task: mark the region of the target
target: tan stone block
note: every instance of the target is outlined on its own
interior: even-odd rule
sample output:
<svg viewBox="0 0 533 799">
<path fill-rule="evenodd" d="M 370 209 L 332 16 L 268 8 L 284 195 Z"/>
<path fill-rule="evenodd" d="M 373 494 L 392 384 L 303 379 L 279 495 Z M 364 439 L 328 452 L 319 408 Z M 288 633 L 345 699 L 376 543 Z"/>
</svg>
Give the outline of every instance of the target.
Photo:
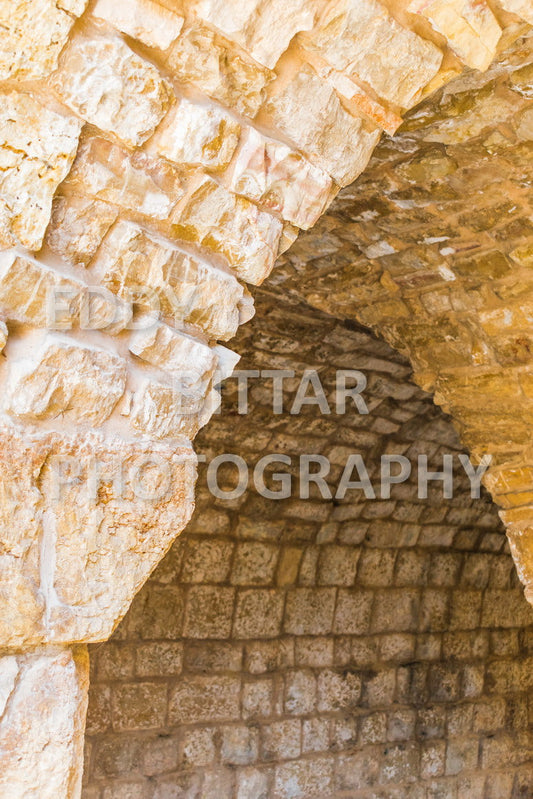
<svg viewBox="0 0 533 799">
<path fill-rule="evenodd" d="M 57 7 L 62 9 L 76 16 L 81 16 L 85 10 L 88 4 L 88 0 L 55 0 Z"/>
<path fill-rule="evenodd" d="M 239 717 L 240 694 L 240 678 L 231 676 L 206 676 L 191 678 L 176 685 L 171 691 L 169 705 L 169 724 L 175 724 L 212 723 L 225 720 L 232 721 Z"/>
<path fill-rule="evenodd" d="M 180 164 L 201 166 L 212 171 L 221 170 L 228 166 L 237 147 L 241 127 L 237 121 L 217 106 L 195 103 L 183 98 L 171 109 L 147 145 L 148 151 Z"/>
<path fill-rule="evenodd" d="M 382 4 L 372 0 L 344 0 L 331 6 L 313 32 L 300 37 L 305 48 L 317 53 L 339 72 L 356 81 L 361 81 L 368 85 L 381 97 L 397 106 L 410 107 L 418 94 L 433 78 L 438 71 L 443 55 L 438 47 L 397 23 Z"/>
<path fill-rule="evenodd" d="M 217 357 L 212 349 L 196 339 L 161 322 L 147 322 L 147 327 L 133 332 L 128 345 L 131 352 L 148 363 L 171 374 L 176 380 L 176 385 L 189 397 L 203 398 L 212 382 L 217 365 Z"/>
<path fill-rule="evenodd" d="M 122 328 L 127 321 L 127 310 L 122 307 L 120 302 L 104 289 L 90 296 L 88 286 L 77 279 L 60 273 L 41 261 L 28 257 L 18 256 L 14 250 L 0 252 L 0 307 L 5 317 L 38 327 L 54 329 L 70 329 L 86 322 L 86 327 L 116 331 Z"/>
<path fill-rule="evenodd" d="M 184 436 L 189 439 L 193 439 L 203 424 L 205 410 L 205 402 L 203 397 L 188 397 L 181 392 L 178 387 L 149 380 L 146 380 L 134 393 L 129 411 L 127 415 L 133 428 L 144 434 L 160 439 Z"/>
<path fill-rule="evenodd" d="M 46 238 L 46 245 L 53 251 L 64 259 L 73 263 L 87 265 L 95 254 L 107 232 L 118 216 L 118 209 L 100 201 L 89 198 L 72 196 L 67 198 L 60 196 L 54 199 L 51 222 L 48 228 Z"/>
<path fill-rule="evenodd" d="M 300 31 L 309 30 L 313 26 L 318 6 L 314 0 L 293 0 L 290 5 L 280 0 L 254 0 L 244 3 L 233 0 L 197 0 L 194 6 L 197 15 L 221 31 L 231 39 L 239 44 L 260 63 L 272 69 L 287 48 L 292 38 Z"/>
<path fill-rule="evenodd" d="M 15 78 L 22 80 L 29 80 L 42 78 L 48 75 L 56 68 L 59 55 L 67 40 L 74 21 L 55 0 L 0 0 L 0 26 L 2 30 L 2 36 L 0 40 L 0 80 Z"/>
<path fill-rule="evenodd" d="M 322 757 L 278 765 L 275 772 L 275 795 L 283 799 L 290 799 L 296 790 L 298 796 L 328 796 L 333 795 L 334 789 L 334 762 L 333 758 Z"/>
<path fill-rule="evenodd" d="M 89 38 L 78 34 L 70 43 L 62 55 L 59 71 L 54 75 L 51 84 L 64 103 L 87 121 L 105 131 L 112 133 L 129 145 L 135 146 L 144 142 L 153 132 L 169 108 L 173 97 L 171 86 L 160 74 L 154 66 L 134 53 L 119 37 L 103 36 Z"/>
<path fill-rule="evenodd" d="M 239 592 L 236 607 L 233 634 L 237 639 L 272 638 L 279 637 L 283 612 L 283 594 L 276 590 L 262 589 L 252 589 Z"/>
<path fill-rule="evenodd" d="M 333 195 L 331 178 L 321 169 L 313 165 L 298 153 L 282 143 L 266 138 L 253 128 L 247 128 L 233 168 L 229 186 L 235 193 L 243 195 L 270 210 L 278 213 L 286 220 L 304 229 L 310 228 L 324 212 L 329 201 Z"/>
<path fill-rule="evenodd" d="M 218 586 L 199 585 L 191 587 L 188 592 L 186 608 L 184 634 L 185 638 L 206 639 L 225 639 L 230 637 L 231 633 L 234 599 L 234 589 Z"/>
<path fill-rule="evenodd" d="M 167 50 L 180 33 L 184 22 L 183 18 L 153 0 L 130 0 L 126 5 L 120 0 L 98 0 L 92 9 L 92 14 L 96 17 L 104 20 L 122 32 L 142 42 L 149 47 Z"/>
<path fill-rule="evenodd" d="M 194 85 L 210 97 L 246 116 L 255 117 L 264 99 L 266 85 L 274 79 L 275 75 L 272 71 L 260 66 L 217 33 L 199 24 L 193 24 L 186 27 L 170 51 L 168 59 L 169 68 L 180 82 Z"/>
<path fill-rule="evenodd" d="M 183 176 L 175 167 L 161 159 L 157 159 L 138 151 L 132 153 L 109 141 L 98 137 L 91 137 L 82 144 L 75 162 L 64 185 L 67 190 L 112 204 L 130 209 L 144 216 L 161 220 L 167 219 L 178 200 L 184 196 Z"/>
<path fill-rule="evenodd" d="M 309 67 L 303 67 L 291 82 L 268 102 L 266 109 L 274 124 L 290 137 L 317 165 L 330 174 L 340 186 L 348 185 L 363 171 L 380 137 L 380 129 L 364 117 L 356 117 L 346 111 L 332 87 Z"/>
<path fill-rule="evenodd" d="M 252 298 L 234 276 L 210 264 L 182 252 L 172 243 L 131 222 L 119 221 L 108 234 L 92 266 L 102 284 L 125 301 L 129 303 L 138 291 L 142 294 L 147 291 L 146 300 L 151 310 L 160 310 L 162 317 L 177 327 L 184 321 L 198 326 L 212 339 L 227 340 L 234 336 L 239 326 L 249 320 L 254 312 Z"/>
<path fill-rule="evenodd" d="M 435 30 L 445 36 L 451 48 L 465 64 L 475 69 L 486 70 L 490 65 L 496 54 L 496 49 L 502 33 L 501 29 L 488 4 L 477 0 L 413 0 L 407 9 L 412 13 L 418 13 L 428 18 Z"/>
<path fill-rule="evenodd" d="M 12 363 L 6 382 L 6 411 L 25 420 L 52 419 L 59 417 L 65 422 L 69 421 L 82 422 L 92 425 L 100 425 L 109 417 L 125 389 L 126 381 L 126 363 L 114 353 L 100 348 L 80 344 L 73 339 L 55 334 L 47 334 L 37 350 L 33 345 L 31 354 L 22 361 Z"/>
<path fill-rule="evenodd" d="M 505 9 L 505 10 L 517 15 L 533 26 L 533 9 L 529 1 L 530 0 L 497 0 L 497 4 Z"/>
<path fill-rule="evenodd" d="M 80 796 L 83 759 L 83 743 L 89 679 L 89 665 L 85 647 L 78 647 L 74 650 L 55 648 L 35 654 L 5 656 L 0 659 L 0 750 L 2 761 L 0 773 L 0 791 L 3 796 L 16 799 L 33 796 L 42 799 L 54 799 Z"/>
<path fill-rule="evenodd" d="M 196 186 L 189 195 L 174 211 L 172 217 L 172 232 L 175 237 L 184 241 L 198 244 L 207 250 L 222 255 L 233 268 L 239 277 L 255 285 L 260 284 L 270 273 L 277 257 L 282 230 L 282 223 L 270 214 L 259 210 L 253 203 L 228 191 L 206 176 Z"/>
<path fill-rule="evenodd" d="M 79 121 L 71 117 L 65 117 L 45 108 L 28 94 L 9 92 L 0 95 L 0 245 L 9 246 L 19 244 L 31 250 L 39 250 L 50 218 L 53 194 L 70 169 L 76 153 L 81 126 Z"/>
</svg>

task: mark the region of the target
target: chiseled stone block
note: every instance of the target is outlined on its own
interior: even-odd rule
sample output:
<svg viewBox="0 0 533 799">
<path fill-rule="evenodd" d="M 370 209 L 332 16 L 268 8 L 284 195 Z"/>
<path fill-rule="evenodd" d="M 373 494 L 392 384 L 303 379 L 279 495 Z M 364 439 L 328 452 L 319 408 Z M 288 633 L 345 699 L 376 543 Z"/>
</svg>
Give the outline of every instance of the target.
<svg viewBox="0 0 533 799">
<path fill-rule="evenodd" d="M 221 36 L 203 25 L 196 23 L 186 27 L 170 50 L 168 58 L 168 67 L 181 83 L 192 84 L 209 96 L 239 113 L 252 118 L 256 116 L 264 99 L 266 85 L 274 79 L 275 73 L 259 65 L 243 53 L 239 53 L 234 46 Z"/>
<path fill-rule="evenodd" d="M 66 260 L 76 265 L 81 264 L 87 266 L 90 261 L 97 251 L 108 230 L 117 218 L 119 212 L 117 208 L 103 202 L 88 197 L 78 196 L 57 196 L 53 203 L 51 222 L 47 231 L 46 244 L 51 250 Z"/>
<path fill-rule="evenodd" d="M 211 252 L 218 253 L 224 257 L 239 277 L 255 285 L 260 284 L 268 275 L 272 269 L 278 254 L 283 227 L 281 222 L 270 214 L 259 210 L 255 204 L 228 191 L 207 176 L 200 180 L 187 197 L 176 208 L 172 216 L 172 231 L 176 238 L 199 245 Z"/>
<path fill-rule="evenodd" d="M 8 799 L 21 799 L 32 796 L 41 799 L 56 799 L 60 797 L 76 797 L 80 796 L 83 758 L 84 729 L 89 681 L 89 664 L 86 647 L 76 647 L 73 651 L 54 647 L 46 651 L 22 655 L 11 655 L 0 658 L 0 754 L 2 765 L 0 772 L 0 794 Z"/>
<path fill-rule="evenodd" d="M 382 98 L 398 106 L 409 107 L 413 102 L 417 94 L 437 74 L 443 55 L 438 47 L 397 23 L 382 4 L 374 0 L 343 0 L 343 2 L 333 4 L 314 32 L 301 36 L 304 47 L 318 54 L 334 68 L 349 77 L 367 84 Z"/>
<path fill-rule="evenodd" d="M 288 47 L 291 40 L 298 32 L 311 29 L 314 23 L 318 4 L 315 0 L 294 0 L 290 3 L 280 0 L 250 0 L 246 3 L 239 0 L 197 0 L 193 7 L 198 16 L 217 28 L 240 45 L 260 63 L 272 69 Z"/>
<path fill-rule="evenodd" d="M 533 8 L 529 0 L 497 0 L 498 4 L 506 10 L 517 15 L 532 25 L 533 25 Z"/>
<path fill-rule="evenodd" d="M 104 20 L 122 32 L 142 42 L 149 47 L 167 50 L 180 33 L 184 22 L 183 18 L 153 0 L 128 0 L 127 4 L 120 0 L 98 0 L 92 9 L 92 14 L 96 17 Z"/>
<path fill-rule="evenodd" d="M 184 98 L 171 109 L 148 144 L 148 151 L 166 158 L 178 164 L 201 166 L 209 170 L 221 170 L 228 166 L 238 145 L 241 125 L 219 107 L 214 105 L 194 103 Z"/>
<path fill-rule="evenodd" d="M 183 178 L 178 169 L 162 159 L 157 159 L 140 151 L 130 152 L 107 140 L 99 137 L 91 137 L 82 143 L 77 157 L 65 183 L 65 188 L 69 191 L 92 197 L 99 200 L 125 208 L 131 209 L 145 216 L 161 220 L 166 219 L 179 199 L 184 197 Z"/>
<path fill-rule="evenodd" d="M 222 676 L 202 676 L 194 677 L 176 684 L 171 690 L 169 705 L 169 721 L 171 725 L 182 723 L 191 724 L 203 722 L 210 723 L 227 720 L 231 721 L 239 717 L 240 703 L 240 677 Z"/>
<path fill-rule="evenodd" d="M 407 9 L 411 12 L 420 14 L 428 18 L 434 29 L 445 36 L 451 48 L 465 64 L 475 69 L 486 70 L 494 58 L 502 32 L 496 18 L 487 3 L 476 0 L 413 0 Z"/>
<path fill-rule="evenodd" d="M 266 108 L 274 124 L 284 132 L 341 186 L 348 185 L 364 170 L 382 131 L 367 118 L 354 116 L 346 111 L 332 87 L 317 75 L 311 67 L 303 67 L 280 93 L 271 97 Z"/>
<path fill-rule="evenodd" d="M 127 144 L 134 146 L 142 144 L 153 132 L 169 108 L 173 98 L 171 87 L 154 66 L 134 53 L 118 36 L 103 36 L 91 38 L 79 35 L 73 38 L 62 55 L 59 69 L 52 78 L 51 84 L 62 100 L 85 120 L 105 131 L 112 133 Z"/>
<path fill-rule="evenodd" d="M 64 421 L 71 421 L 100 425 L 109 417 L 125 389 L 126 381 L 126 362 L 113 352 L 80 343 L 63 335 L 47 334 L 38 348 L 32 347 L 31 354 L 16 363 L 12 362 L 6 384 L 6 409 L 10 414 L 27 420 L 50 419 L 60 418 Z"/>
<path fill-rule="evenodd" d="M 29 80 L 42 78 L 48 75 L 56 68 L 59 55 L 67 40 L 74 21 L 72 17 L 63 10 L 64 6 L 55 0 L 0 0 L 0 26 L 2 33 L 0 40 L 0 80 L 12 79 Z"/>
<path fill-rule="evenodd" d="M 170 242 L 129 221 L 119 221 L 108 234 L 92 266 L 103 285 L 128 302 L 136 291 L 148 289 L 156 311 L 160 309 L 162 317 L 170 319 L 177 328 L 183 321 L 199 326 L 212 339 L 228 340 L 234 336 L 239 325 L 249 320 L 253 315 L 253 300 L 233 275 L 182 252 Z"/>
<path fill-rule="evenodd" d="M 77 119 L 60 115 L 44 107 L 29 94 L 12 91 L 0 94 L 0 245 L 6 247 L 20 244 L 31 250 L 39 250 L 50 218 L 53 194 L 70 169 L 76 153 L 81 128 L 81 124 Z"/>
<path fill-rule="evenodd" d="M 286 145 L 265 137 L 255 129 L 250 127 L 245 131 L 232 171 L 230 187 L 236 194 L 241 194 L 258 203 L 267 209 L 278 213 L 286 220 L 303 229 L 309 229 L 323 213 L 333 195 L 333 184 L 329 175 L 321 169 L 313 165 L 297 152 Z"/>
</svg>

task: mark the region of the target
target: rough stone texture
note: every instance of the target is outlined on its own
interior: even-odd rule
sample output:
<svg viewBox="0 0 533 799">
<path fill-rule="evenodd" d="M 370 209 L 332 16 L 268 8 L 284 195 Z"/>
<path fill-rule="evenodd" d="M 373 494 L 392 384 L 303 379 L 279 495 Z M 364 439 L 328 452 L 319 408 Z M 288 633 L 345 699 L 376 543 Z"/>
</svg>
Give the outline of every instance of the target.
<svg viewBox="0 0 533 799">
<path fill-rule="evenodd" d="M 282 91 L 270 98 L 266 109 L 275 125 L 303 149 L 315 163 L 331 175 L 340 186 L 348 185 L 363 171 L 380 136 L 380 130 L 369 120 L 359 116 L 354 116 L 346 111 L 334 90 L 309 67 L 303 67 L 294 78 Z M 313 96 L 313 103 L 308 105 L 303 99 L 308 96 Z"/>
<path fill-rule="evenodd" d="M 313 487 L 310 499 L 264 500 L 252 488 L 236 501 L 215 500 L 208 492 L 204 467 L 199 480 L 197 514 L 143 590 L 111 641 L 91 649 L 92 681 L 88 725 L 84 799 L 187 797 L 191 799 L 338 799 L 416 798 L 509 799 L 529 795 L 533 743 L 527 704 L 531 686 L 533 615 L 522 594 L 505 541 L 504 530 L 487 494 L 472 501 L 466 476 L 457 472 L 454 499 L 444 501 L 440 484 L 435 483 L 427 500 L 417 499 L 416 474 L 404 485 L 392 486 L 391 500 L 367 500 L 361 491 L 349 491 L 343 501 L 324 500 Z M 296 460 L 301 453 L 320 452 L 341 465 L 348 452 L 361 452 L 374 480 L 382 451 L 403 453 L 413 461 L 421 450 L 429 453 L 432 468 L 441 468 L 443 454 L 462 451 L 451 422 L 409 378 L 410 364 L 377 338 L 295 302 L 291 307 L 270 280 L 257 295 L 258 317 L 236 340 L 244 369 L 270 368 L 273 351 L 278 369 L 295 369 L 297 380 L 285 381 L 283 415 L 273 415 L 271 385 L 266 378 L 250 380 L 250 414 L 238 416 L 236 380 L 225 384 L 223 413 L 196 440 L 209 461 L 223 451 L 241 454 L 252 468 L 265 451 L 282 452 Z M 362 416 L 350 405 L 345 415 L 322 415 L 316 405 L 304 407 L 301 417 L 289 414 L 303 369 L 317 368 L 329 399 L 335 383 L 335 368 L 361 368 L 369 380 L 364 395 L 371 413 Z M 235 471 L 219 470 L 220 487 L 234 488 Z M 337 465 L 327 479 L 334 488 L 343 466 Z M 272 472 L 290 468 L 274 464 Z"/>
<path fill-rule="evenodd" d="M 193 24 L 185 27 L 181 35 L 170 51 L 168 59 L 168 67 L 180 82 L 193 85 L 210 97 L 233 109 L 237 112 L 253 118 L 258 113 L 265 96 L 265 87 L 276 77 L 272 71 L 260 66 L 246 55 L 244 51 L 235 51 L 234 46 L 225 39 L 208 28 L 199 24 Z"/>
<path fill-rule="evenodd" d="M 0 80 L 16 79 L 21 80 L 30 80 L 46 77 L 56 68 L 59 55 L 67 41 L 74 19 L 62 9 L 66 7 L 55 0 L 0 0 L 0 23 L 2 34 L 0 45 Z M 75 13 L 81 13 L 87 1 L 83 0 L 78 5 Z"/>
<path fill-rule="evenodd" d="M 122 32 L 142 42 L 149 47 L 167 50 L 179 35 L 184 23 L 183 17 L 177 15 L 153 0 L 129 0 L 126 6 L 121 0 L 98 0 L 92 9 L 92 14 L 96 17 L 104 20 Z"/>
<path fill-rule="evenodd" d="M 277 212 L 286 220 L 303 229 L 309 229 L 324 211 L 333 193 L 332 179 L 325 172 L 310 163 L 298 153 L 285 145 L 266 138 L 253 128 L 248 128 L 245 133 L 237 157 L 233 166 L 230 187 L 235 193 L 244 195 L 269 210 Z"/>
<path fill-rule="evenodd" d="M 183 99 L 173 107 L 149 143 L 149 150 L 179 164 L 201 166 L 209 170 L 222 170 L 228 166 L 238 144 L 241 126 L 217 106 L 200 105 Z"/>
<path fill-rule="evenodd" d="M 0 639 L 4 648 L 86 640 L 104 640 L 111 634 L 116 622 L 190 516 L 195 474 L 195 460 L 190 446 L 170 442 L 126 441 L 116 435 L 82 431 L 57 433 L 3 424 L 0 478 L 3 501 L 1 512 L 1 566 L 4 577 L 0 591 Z"/>
<path fill-rule="evenodd" d="M 173 212 L 171 231 L 178 240 L 196 243 L 207 252 L 222 255 L 239 277 L 254 285 L 260 284 L 272 270 L 279 251 L 282 228 L 281 222 L 270 214 L 260 210 L 251 202 L 228 191 L 209 177 L 205 175 Z"/>
<path fill-rule="evenodd" d="M 60 70 L 53 78 L 52 85 L 62 100 L 85 120 L 105 131 L 112 133 L 126 143 L 134 146 L 142 143 L 149 137 L 170 106 L 172 94 L 170 86 L 150 63 L 139 57 L 118 37 L 105 37 L 91 38 L 76 36 L 69 44 L 61 59 Z"/>
<path fill-rule="evenodd" d="M 331 6 L 314 31 L 301 37 L 303 45 L 319 55 L 334 69 L 357 82 L 362 81 L 370 86 L 377 95 L 396 106 L 407 107 L 412 105 L 418 93 L 434 78 L 442 62 L 442 52 L 436 46 L 399 25 L 376 0 L 344 0 Z"/>
<path fill-rule="evenodd" d="M 86 266 L 96 253 L 105 235 L 118 216 L 119 210 L 106 203 L 86 197 L 69 197 L 57 196 L 54 201 L 51 220 L 46 239 L 46 245 L 54 252 L 75 265 L 82 264 Z"/>
<path fill-rule="evenodd" d="M 77 119 L 60 115 L 42 105 L 28 94 L 11 91 L 1 93 L 0 124 L 0 155 L 2 167 L 0 179 L 0 244 L 3 248 L 19 244 L 33 251 L 40 248 L 50 216 L 53 195 L 58 185 L 66 176 L 72 164 L 76 152 L 81 126 Z"/>
<path fill-rule="evenodd" d="M 2 766 L 0 773 L 0 792 L 8 799 L 25 799 L 32 797 L 55 799 L 59 796 L 77 798 L 81 787 L 83 742 L 89 678 L 89 665 L 86 647 L 77 647 L 72 651 L 53 648 L 33 654 L 4 656 L 0 658 L 0 755 Z"/>
<path fill-rule="evenodd" d="M 239 44 L 260 63 L 272 70 L 295 34 L 301 31 L 308 30 L 313 26 L 317 10 L 320 4 L 313 0 L 294 0 L 290 5 L 279 0 L 251 0 L 245 3 L 234 0 L 195 0 L 194 9 L 198 16 L 211 24 Z"/>
</svg>

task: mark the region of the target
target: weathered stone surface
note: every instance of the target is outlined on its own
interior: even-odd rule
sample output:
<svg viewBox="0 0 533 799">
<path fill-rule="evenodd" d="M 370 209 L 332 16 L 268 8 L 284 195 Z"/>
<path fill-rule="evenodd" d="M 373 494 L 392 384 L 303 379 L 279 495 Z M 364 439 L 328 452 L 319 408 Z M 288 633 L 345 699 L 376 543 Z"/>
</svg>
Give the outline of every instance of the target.
<svg viewBox="0 0 533 799">
<path fill-rule="evenodd" d="M 429 19 L 433 27 L 447 38 L 450 46 L 466 65 L 476 69 L 486 70 L 494 58 L 498 42 L 501 36 L 501 28 L 487 3 L 476 0 L 413 0 L 408 8 L 413 13 L 420 13 Z"/>
<path fill-rule="evenodd" d="M 73 651 L 53 648 L 32 654 L 5 656 L 0 659 L 0 758 L 2 765 L 0 772 L 0 793 L 7 799 L 28 799 L 33 796 L 42 799 L 56 799 L 61 796 L 76 799 L 80 796 L 83 759 L 83 742 L 89 679 L 89 664 L 86 648 L 77 646 Z"/>
<path fill-rule="evenodd" d="M 188 196 L 176 208 L 172 216 L 172 231 L 176 238 L 195 243 L 212 252 L 221 254 L 234 269 L 239 277 L 253 284 L 260 284 L 270 272 L 277 256 L 282 230 L 282 223 L 270 214 L 260 211 L 253 203 L 226 190 L 208 177 L 201 178 Z"/>
<path fill-rule="evenodd" d="M 133 223 L 122 221 L 115 225 L 106 238 L 97 258 L 92 265 L 94 272 L 106 287 L 128 302 L 136 291 L 148 292 L 147 301 L 153 300 L 153 310 L 160 311 L 162 316 L 173 321 L 178 328 L 182 321 L 197 325 L 211 338 L 226 340 L 234 335 L 239 325 L 249 320 L 253 315 L 253 300 L 233 275 L 186 254 L 175 247 L 171 242 L 157 236 Z"/>
<path fill-rule="evenodd" d="M 130 208 L 145 216 L 157 219 L 166 219 L 176 203 L 184 194 L 182 178 L 178 170 L 164 160 L 154 158 L 140 151 L 131 153 L 119 146 L 99 137 L 92 137 L 82 144 L 72 169 L 64 185 L 66 189 L 126 208 Z"/>
<path fill-rule="evenodd" d="M 203 396 L 189 396 L 180 391 L 178 386 L 155 382 L 154 380 L 146 380 L 133 395 L 129 418 L 132 428 L 142 433 L 158 439 L 185 437 L 191 439 L 195 436 L 202 425 L 201 421 L 205 400 Z"/>
<path fill-rule="evenodd" d="M 506 10 L 517 15 L 528 22 L 529 24 L 533 25 L 533 9 L 530 4 L 529 0 L 497 0 L 498 4 Z"/>
<path fill-rule="evenodd" d="M 111 351 L 89 345 L 85 346 L 70 338 L 56 334 L 47 334 L 40 345 L 33 345 L 30 354 L 12 364 L 6 382 L 6 395 L 5 408 L 10 414 L 30 421 L 61 418 L 65 422 L 73 421 L 90 425 L 100 425 L 108 418 L 124 392 L 126 383 L 126 362 Z"/>
<path fill-rule="evenodd" d="M 193 24 L 186 27 L 170 51 L 167 64 L 179 81 L 196 86 L 207 95 L 240 113 L 253 118 L 257 113 L 265 96 L 265 86 L 272 81 L 275 76 L 273 72 L 259 65 L 238 51 L 224 38 L 208 28 L 199 24 Z"/>
<path fill-rule="evenodd" d="M 169 112 L 148 144 L 148 150 L 156 155 L 160 155 L 179 164 L 202 166 L 209 170 L 222 170 L 229 164 L 237 146 L 241 128 L 238 122 L 217 106 L 197 103 L 182 99 Z"/>
<path fill-rule="evenodd" d="M 334 90 L 309 67 L 304 67 L 282 91 L 270 99 L 267 109 L 274 123 L 284 132 L 324 170 L 330 174 L 339 185 L 344 186 L 351 182 L 363 171 L 380 136 L 380 129 L 366 118 L 353 116 L 345 110 Z M 306 97 L 313 97 L 313 103 L 307 103 Z"/>
<path fill-rule="evenodd" d="M 103 19 L 122 32 L 141 41 L 149 47 L 167 50 L 179 34 L 183 26 L 184 19 L 153 0 L 131 0 L 126 4 L 118 0 L 98 0 L 92 9 L 92 14 L 98 18 Z"/>
<path fill-rule="evenodd" d="M 197 14 L 239 44 L 259 62 L 269 68 L 273 68 L 295 34 L 301 31 L 308 30 L 313 26 L 318 5 L 314 0 L 295 0 L 289 5 L 281 0 L 254 0 L 244 3 L 233 0 L 197 0 L 194 7 Z"/>
<path fill-rule="evenodd" d="M 88 4 L 88 0 L 56 0 L 57 7 L 62 9 L 76 16 L 81 16 L 85 10 Z"/>
<path fill-rule="evenodd" d="M 333 193 L 332 179 L 321 169 L 314 166 L 298 153 L 287 146 L 263 136 L 253 128 L 247 128 L 232 170 L 230 187 L 235 193 L 243 195 L 272 211 L 278 212 L 283 218 L 303 229 L 309 229 L 324 211 Z"/>
<path fill-rule="evenodd" d="M 46 241 L 47 246 L 64 259 L 73 263 L 87 265 L 97 251 L 104 237 L 117 218 L 119 212 L 118 208 L 97 200 L 81 196 L 59 197 L 54 198 L 51 221 L 47 232 Z"/>
<path fill-rule="evenodd" d="M 1 431 L 2 439 L 0 481 L 3 500 L 0 510 L 2 547 L 0 557 L 3 579 L 0 589 L 0 639 L 5 647 L 35 646 L 41 643 L 106 640 L 153 568 L 185 525 L 192 511 L 196 460 L 188 443 L 125 439 L 115 432 L 105 435 L 93 432 L 58 433 L 4 424 Z"/>
<path fill-rule="evenodd" d="M 60 115 L 44 107 L 28 94 L 13 92 L 0 94 L 0 160 L 1 164 L 0 185 L 0 245 L 7 247 L 20 244 L 31 250 L 39 249 L 50 218 L 53 195 L 59 183 L 64 179 L 75 157 L 81 125 L 77 119 Z"/>
<path fill-rule="evenodd" d="M 213 378 L 217 363 L 216 355 L 211 348 L 196 339 L 161 322 L 149 323 L 147 329 L 141 329 L 132 334 L 128 345 L 131 352 L 148 363 L 170 374 L 175 380 L 180 389 L 190 397 L 204 398 Z"/>
<path fill-rule="evenodd" d="M 62 56 L 59 71 L 54 75 L 51 84 L 62 100 L 85 120 L 98 127 L 115 135 L 126 143 L 134 146 L 143 143 L 152 133 L 170 106 L 172 99 L 172 92 L 169 82 L 165 81 L 153 65 L 136 55 L 119 37 L 106 36 L 91 38 L 80 35 L 72 39 Z"/>
<path fill-rule="evenodd" d="M 128 321 L 127 311 L 108 291 L 99 289 L 93 296 L 89 296 L 89 287 L 79 279 L 61 273 L 35 258 L 19 256 L 16 251 L 8 250 L 0 253 L 0 309 L 6 318 L 43 328 L 64 329 L 81 326 L 97 329 L 121 329 Z"/>
<path fill-rule="evenodd" d="M 384 6 L 375 0 L 344 0 L 330 8 L 313 32 L 302 36 L 303 46 L 317 53 L 338 71 L 356 80 L 364 81 L 382 98 L 401 107 L 409 107 L 420 90 L 431 81 L 439 69 L 442 59 L 442 53 L 436 46 L 398 24 L 388 12 Z"/>
<path fill-rule="evenodd" d="M 56 68 L 59 55 L 66 42 L 74 20 L 62 8 L 61 4 L 53 0 L 0 0 L 0 26 L 2 30 L 2 36 L 0 40 L 0 81 L 14 78 L 22 80 L 38 79 L 48 75 Z"/>
</svg>

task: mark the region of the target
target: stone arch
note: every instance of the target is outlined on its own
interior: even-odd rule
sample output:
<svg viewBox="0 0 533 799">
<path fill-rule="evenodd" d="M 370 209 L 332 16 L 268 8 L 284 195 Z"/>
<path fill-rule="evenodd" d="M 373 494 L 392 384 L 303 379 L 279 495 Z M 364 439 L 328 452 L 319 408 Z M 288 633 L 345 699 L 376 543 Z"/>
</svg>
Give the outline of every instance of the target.
<svg viewBox="0 0 533 799">
<path fill-rule="evenodd" d="M 91 648 L 93 673 L 88 715 L 86 772 L 83 799 L 169 799 L 176 796 L 206 799 L 288 799 L 458 796 L 470 799 L 507 799 L 529 795 L 533 738 L 528 727 L 527 702 L 531 665 L 532 616 L 517 577 L 498 515 L 487 494 L 475 501 L 457 459 L 462 447 L 450 421 L 411 380 L 408 362 L 362 327 L 357 330 L 298 301 L 291 305 L 265 291 L 256 293 L 257 319 L 236 339 L 244 370 L 270 367 L 269 356 L 277 352 L 277 368 L 296 372 L 284 389 L 284 414 L 273 414 L 270 380 L 252 378 L 248 415 L 239 415 L 235 381 L 228 381 L 222 412 L 198 437 L 198 451 L 210 461 L 227 452 L 243 456 L 251 471 L 264 452 L 289 455 L 292 465 L 275 464 L 271 471 L 291 473 L 298 484 L 298 457 L 315 451 L 333 461 L 328 483 L 336 488 L 349 453 L 360 452 L 377 491 L 374 501 L 361 490 L 348 491 L 344 500 L 325 499 L 318 490 L 302 501 L 297 486 L 286 499 L 264 499 L 253 487 L 231 502 L 212 497 L 203 465 L 198 482 L 198 507 L 191 523 L 143 589 L 111 641 Z M 336 368 L 361 367 L 369 380 L 364 395 L 370 413 L 325 414 L 315 404 L 296 417 L 289 415 L 304 369 L 316 369 L 329 399 L 334 391 Z M 445 501 L 441 484 L 435 482 L 426 501 L 417 494 L 416 459 L 420 452 L 428 454 L 431 470 L 441 470 L 444 453 L 456 459 L 454 497 Z M 391 487 L 391 499 L 379 498 L 380 455 L 401 453 L 414 463 L 411 480 Z M 220 474 L 221 487 L 233 488 L 235 474 Z"/>
<path fill-rule="evenodd" d="M 26 750 L 23 770 L 8 741 L 26 724 L 24 696 L 41 673 L 67 663 L 76 689 L 62 719 L 50 714 L 42 730 L 43 740 L 58 741 L 58 768 L 46 789 L 52 795 L 76 795 L 80 772 L 77 758 L 86 684 L 83 649 L 69 655 L 71 646 L 106 638 L 192 511 L 194 456 L 190 441 L 216 408 L 215 382 L 232 371 L 235 356 L 215 342 L 228 340 L 252 312 L 248 290 L 238 281 L 260 284 L 296 237 L 297 228 L 309 228 L 339 190 L 361 174 L 382 131 L 395 132 L 404 111 L 468 67 L 485 70 L 498 52 L 528 34 L 531 12 L 521 0 L 455 3 L 311 3 L 301 0 L 289 10 L 274 3 L 223 4 L 210 0 L 189 4 L 136 0 L 126 14 L 118 0 L 39 0 L 30 4 L 20 0 L 0 6 L 6 45 L 0 56 L 3 85 L 0 124 L 6 169 L 2 177 L 0 292 L 4 346 L 3 475 L 6 493 L 3 568 L 8 577 L 1 599 L 1 637 L 6 669 L 0 740 L 5 757 L 1 780 L 20 791 L 44 791 L 23 781 L 39 780 L 39 746 Z M 159 289 L 162 320 L 131 335 L 128 325 L 130 291 L 140 282 Z M 507 512 L 522 578 L 528 582 L 527 508 Z M 179 385 L 180 409 L 175 408 L 174 372 L 186 377 Z M 64 330 L 57 314 L 76 320 Z M 158 494 L 167 477 L 172 494 Z M 147 491 L 158 498 L 146 511 Z M 369 36 L 360 37 L 361 13 Z M 44 691 L 43 706 L 55 699 Z"/>
</svg>

